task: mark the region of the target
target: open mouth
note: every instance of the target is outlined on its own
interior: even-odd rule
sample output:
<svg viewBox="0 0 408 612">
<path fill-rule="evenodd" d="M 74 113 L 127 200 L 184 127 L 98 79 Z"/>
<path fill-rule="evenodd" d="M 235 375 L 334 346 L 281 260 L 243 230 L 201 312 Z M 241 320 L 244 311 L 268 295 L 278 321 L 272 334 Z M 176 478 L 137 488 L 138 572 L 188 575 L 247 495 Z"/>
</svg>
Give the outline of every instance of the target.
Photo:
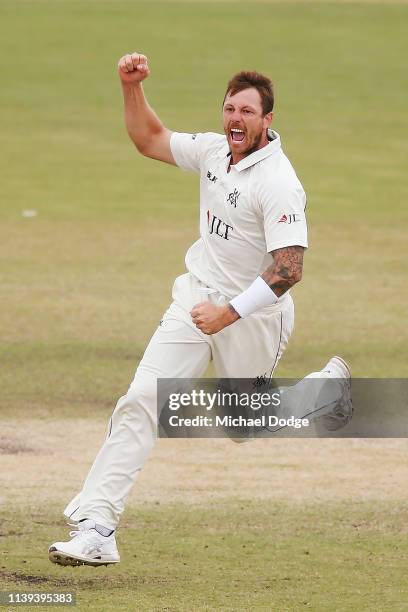
<svg viewBox="0 0 408 612">
<path fill-rule="evenodd" d="M 232 128 L 230 132 L 232 141 L 237 142 L 241 142 L 244 140 L 245 136 L 245 135 L 244 131 L 238 128 Z"/>
</svg>

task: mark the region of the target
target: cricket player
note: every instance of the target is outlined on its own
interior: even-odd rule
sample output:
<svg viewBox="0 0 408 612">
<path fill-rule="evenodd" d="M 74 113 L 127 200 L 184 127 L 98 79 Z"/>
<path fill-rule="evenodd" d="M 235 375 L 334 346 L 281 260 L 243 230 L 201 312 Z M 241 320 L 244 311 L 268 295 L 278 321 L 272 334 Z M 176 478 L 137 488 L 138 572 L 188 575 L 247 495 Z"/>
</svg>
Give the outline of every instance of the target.
<svg viewBox="0 0 408 612">
<path fill-rule="evenodd" d="M 210 133 L 189 134 L 173 132 L 166 128 L 147 102 L 142 83 L 150 74 L 147 56 L 136 52 L 119 59 L 118 71 L 123 91 L 125 120 L 129 135 L 139 152 L 146 156 L 200 175 L 200 237 L 188 250 L 185 261 L 187 272 L 175 280 L 172 293 L 173 301 L 165 313 L 146 350 L 127 393 L 119 399 L 109 423 L 107 438 L 99 452 L 79 494 L 68 504 L 63 514 L 76 526 L 68 542 L 55 542 L 49 549 L 50 561 L 63 565 L 106 565 L 120 562 L 114 534 L 129 493 L 156 440 L 157 430 L 157 378 L 200 378 L 212 359 L 217 377 L 234 378 L 270 377 L 286 347 L 294 326 L 294 306 L 289 290 L 301 280 L 304 252 L 308 245 L 305 210 L 306 200 L 303 188 L 282 148 L 279 134 L 270 128 L 273 116 L 274 96 L 271 80 L 256 72 L 242 72 L 234 76 L 227 86 L 222 108 L 224 134 Z M 344 381 L 327 417 L 343 425 L 351 418 L 350 375 L 347 363 L 334 356 L 322 370 L 309 375 L 320 379 L 334 378 Z M 313 410 L 316 398 L 308 397 L 306 411 Z"/>
</svg>

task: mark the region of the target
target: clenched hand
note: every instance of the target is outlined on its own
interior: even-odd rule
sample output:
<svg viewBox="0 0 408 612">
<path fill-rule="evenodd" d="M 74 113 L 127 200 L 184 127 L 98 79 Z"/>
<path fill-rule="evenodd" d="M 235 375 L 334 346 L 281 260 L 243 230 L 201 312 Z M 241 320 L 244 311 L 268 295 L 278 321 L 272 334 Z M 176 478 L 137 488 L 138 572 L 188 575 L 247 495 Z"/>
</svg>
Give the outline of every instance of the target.
<svg viewBox="0 0 408 612">
<path fill-rule="evenodd" d="M 224 306 L 217 306 L 208 302 L 202 302 L 194 305 L 190 313 L 194 324 L 205 334 L 209 335 L 214 334 L 233 323 L 240 318 L 238 314 L 231 309 L 228 305 Z"/>
<path fill-rule="evenodd" d="M 141 82 L 149 76 L 150 72 L 148 65 L 148 60 L 146 56 L 139 53 L 135 52 L 131 54 L 127 54 L 120 58 L 118 65 L 118 69 L 119 75 L 123 83 L 134 83 Z"/>
</svg>

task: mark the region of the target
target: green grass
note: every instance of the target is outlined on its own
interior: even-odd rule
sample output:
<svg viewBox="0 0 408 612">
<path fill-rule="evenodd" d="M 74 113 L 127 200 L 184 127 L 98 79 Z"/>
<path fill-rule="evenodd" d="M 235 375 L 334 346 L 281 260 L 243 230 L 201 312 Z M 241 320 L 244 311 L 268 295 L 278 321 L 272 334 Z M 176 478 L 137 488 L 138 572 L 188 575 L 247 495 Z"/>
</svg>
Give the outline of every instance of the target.
<svg viewBox="0 0 408 612">
<path fill-rule="evenodd" d="M 333 353 L 347 357 L 357 377 L 403 377 L 408 375 L 406 227 L 407 218 L 406 37 L 407 3 L 289 2 L 101 2 L 2 0 L 0 4 L 1 135 L 0 240 L 1 278 L 0 335 L 0 416 L 14 419 L 21 433 L 25 417 L 106 416 L 128 385 L 145 346 L 169 302 L 173 278 L 184 270 L 184 252 L 198 234 L 198 185 L 196 177 L 139 157 L 125 134 L 116 62 L 125 51 L 142 50 L 150 56 L 152 75 L 145 87 L 150 101 L 168 127 L 181 131 L 220 130 L 220 105 L 228 77 L 242 68 L 255 68 L 271 76 L 277 89 L 274 126 L 307 191 L 310 240 L 303 282 L 294 290 L 297 328 L 277 374 L 294 378 L 320 368 Z M 405 509 L 396 514 L 393 502 L 363 505 L 344 502 L 301 508 L 289 502 L 249 505 L 233 497 L 220 506 L 152 506 L 129 509 L 119 542 L 125 562 L 113 570 L 63 570 L 50 566 L 43 552 L 59 508 L 50 507 L 44 514 L 32 499 L 33 523 L 16 508 L 2 507 L 0 576 L 5 588 L 77 589 L 81 609 L 104 610 L 368 610 L 405 610 L 406 545 L 399 532 L 406 527 Z M 39 211 L 34 219 L 21 216 L 26 208 Z"/>
<path fill-rule="evenodd" d="M 32 523 L 19 513 L 7 513 L 3 525 L 3 533 L 6 537 L 6 567 L 3 560 L 0 575 L 2 589 L 49 591 L 56 590 L 75 591 L 80 610 L 263 610 L 296 611 L 306 609 L 321 611 L 342 611 L 404 610 L 407 594 L 405 575 L 408 546 L 396 522 L 407 520 L 405 507 L 395 507 L 391 517 L 388 506 L 359 504 L 298 505 L 243 501 L 237 498 L 205 508 L 187 505 L 142 506 L 136 513 L 129 513 L 118 538 L 124 563 L 114 568 L 64 568 L 50 565 L 44 553 L 44 545 L 52 530 L 56 538 L 66 534 L 51 523 L 39 508 L 31 508 Z"/>
<path fill-rule="evenodd" d="M 403 376 L 407 374 L 406 284 L 405 233 L 407 191 L 403 161 L 406 157 L 404 36 L 402 25 L 407 15 L 407 6 L 330 3 L 217 4 L 217 8 L 206 3 L 30 2 L 16 3 L 5 0 L 0 6 L 2 28 L 0 64 L 5 86 L 1 93 L 3 167 L 0 254 L 2 261 L 1 374 L 2 410 L 24 415 L 24 410 L 72 407 L 82 412 L 113 401 L 126 388 L 146 344 L 169 301 L 172 281 L 183 269 L 184 252 L 197 235 L 197 178 L 138 156 L 125 133 L 116 61 L 125 50 L 140 48 L 151 57 L 152 76 L 145 86 L 150 100 L 168 126 L 180 130 L 220 130 L 219 105 L 228 76 L 243 67 L 255 67 L 271 75 L 276 84 L 277 103 L 275 125 L 307 191 L 311 246 L 306 258 L 304 281 L 294 290 L 297 308 L 296 332 L 278 371 L 281 376 L 301 376 L 320 367 L 335 352 L 348 358 L 357 376 Z M 21 217 L 24 209 L 38 210 L 37 218 Z"/>
</svg>

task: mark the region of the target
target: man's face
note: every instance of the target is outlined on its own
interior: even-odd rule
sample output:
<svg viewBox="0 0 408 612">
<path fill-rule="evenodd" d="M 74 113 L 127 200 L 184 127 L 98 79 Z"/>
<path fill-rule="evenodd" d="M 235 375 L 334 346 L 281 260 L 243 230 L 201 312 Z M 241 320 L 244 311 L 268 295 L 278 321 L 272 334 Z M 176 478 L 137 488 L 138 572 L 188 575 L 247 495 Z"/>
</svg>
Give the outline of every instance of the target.
<svg viewBox="0 0 408 612">
<path fill-rule="evenodd" d="M 269 113 L 263 117 L 263 112 L 260 94 L 255 88 L 248 88 L 239 92 L 232 96 L 228 94 L 225 99 L 223 107 L 223 127 L 232 153 L 233 163 L 236 163 L 254 151 L 268 144 L 267 131 L 272 119 L 273 113 Z"/>
</svg>

